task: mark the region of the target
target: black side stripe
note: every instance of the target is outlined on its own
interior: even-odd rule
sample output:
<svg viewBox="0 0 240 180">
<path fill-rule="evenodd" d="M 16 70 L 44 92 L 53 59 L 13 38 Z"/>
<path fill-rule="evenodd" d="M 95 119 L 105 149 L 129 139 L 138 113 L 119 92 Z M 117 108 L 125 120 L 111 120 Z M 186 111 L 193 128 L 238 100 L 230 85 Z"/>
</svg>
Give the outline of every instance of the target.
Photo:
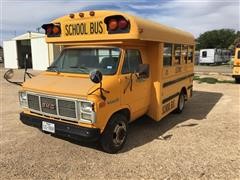
<svg viewBox="0 0 240 180">
<path fill-rule="evenodd" d="M 233 65 L 233 67 L 240 67 L 240 65 Z"/>
<path fill-rule="evenodd" d="M 184 76 L 174 80 L 166 82 L 163 84 L 163 87 L 166 87 L 176 83 L 183 80 L 188 78 L 194 76 L 194 74 L 189 74 L 191 75 Z"/>
<path fill-rule="evenodd" d="M 194 86 L 192 85 L 191 85 L 186 88 L 189 89 L 190 89 Z"/>
<path fill-rule="evenodd" d="M 164 99 L 163 98 L 162 104 L 164 104 L 169 101 L 178 96 L 179 94 L 180 93 L 176 93 L 172 95 Z"/>
</svg>

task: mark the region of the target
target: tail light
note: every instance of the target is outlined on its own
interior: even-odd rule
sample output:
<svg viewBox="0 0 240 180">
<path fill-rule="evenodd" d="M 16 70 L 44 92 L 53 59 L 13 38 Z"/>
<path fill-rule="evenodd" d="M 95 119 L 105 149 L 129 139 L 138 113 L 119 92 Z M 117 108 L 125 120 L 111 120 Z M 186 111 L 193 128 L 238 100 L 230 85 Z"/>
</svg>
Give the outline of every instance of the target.
<svg viewBox="0 0 240 180">
<path fill-rule="evenodd" d="M 60 37 L 61 33 L 61 29 L 60 24 L 55 24 L 52 23 L 48 24 L 43 24 L 42 27 L 45 31 L 45 33 L 47 36 L 48 37 Z"/>
<path fill-rule="evenodd" d="M 120 19 L 118 23 L 119 28 L 122 29 L 126 29 L 128 25 L 128 23 L 126 19 Z"/>
<path fill-rule="evenodd" d="M 129 21 L 122 16 L 120 15 L 114 15 L 116 16 L 112 16 L 106 17 L 104 21 L 107 27 L 108 33 L 111 34 L 124 33 L 128 33 L 130 30 L 130 25 Z"/>
</svg>

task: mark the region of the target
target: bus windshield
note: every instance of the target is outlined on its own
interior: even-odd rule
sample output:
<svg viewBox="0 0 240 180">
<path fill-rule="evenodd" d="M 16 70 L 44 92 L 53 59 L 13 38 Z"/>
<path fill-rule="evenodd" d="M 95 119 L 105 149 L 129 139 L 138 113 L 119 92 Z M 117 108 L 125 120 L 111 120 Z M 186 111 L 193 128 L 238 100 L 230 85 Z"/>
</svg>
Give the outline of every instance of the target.
<svg viewBox="0 0 240 180">
<path fill-rule="evenodd" d="M 112 75 L 116 73 L 118 67 L 120 56 L 120 49 L 118 48 L 79 48 L 77 49 L 67 49 L 63 50 L 59 57 L 48 67 L 48 71 L 57 72 L 77 73 L 84 74 L 88 74 L 94 69 L 98 69 L 104 75 Z"/>
</svg>

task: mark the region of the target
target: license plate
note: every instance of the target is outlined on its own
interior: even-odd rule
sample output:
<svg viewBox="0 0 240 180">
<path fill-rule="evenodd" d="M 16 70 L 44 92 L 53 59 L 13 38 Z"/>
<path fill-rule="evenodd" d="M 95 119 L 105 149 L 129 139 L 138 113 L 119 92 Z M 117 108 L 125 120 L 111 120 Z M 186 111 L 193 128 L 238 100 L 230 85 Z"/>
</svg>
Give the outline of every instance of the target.
<svg viewBox="0 0 240 180">
<path fill-rule="evenodd" d="M 42 122 L 42 130 L 45 131 L 53 133 L 55 133 L 55 124 L 43 121 Z"/>
</svg>

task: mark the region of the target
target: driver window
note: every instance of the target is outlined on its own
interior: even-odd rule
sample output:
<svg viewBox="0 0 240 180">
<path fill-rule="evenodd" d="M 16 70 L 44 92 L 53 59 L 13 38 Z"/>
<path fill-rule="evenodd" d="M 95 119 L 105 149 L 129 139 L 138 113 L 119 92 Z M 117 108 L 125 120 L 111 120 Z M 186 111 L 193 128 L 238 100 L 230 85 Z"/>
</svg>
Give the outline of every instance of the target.
<svg viewBox="0 0 240 180">
<path fill-rule="evenodd" d="M 125 55 L 124 61 L 122 69 L 122 74 L 134 73 L 138 71 L 139 64 L 142 64 L 142 60 L 141 58 L 140 51 L 138 50 L 128 49 L 130 50 L 126 50 Z"/>
</svg>

